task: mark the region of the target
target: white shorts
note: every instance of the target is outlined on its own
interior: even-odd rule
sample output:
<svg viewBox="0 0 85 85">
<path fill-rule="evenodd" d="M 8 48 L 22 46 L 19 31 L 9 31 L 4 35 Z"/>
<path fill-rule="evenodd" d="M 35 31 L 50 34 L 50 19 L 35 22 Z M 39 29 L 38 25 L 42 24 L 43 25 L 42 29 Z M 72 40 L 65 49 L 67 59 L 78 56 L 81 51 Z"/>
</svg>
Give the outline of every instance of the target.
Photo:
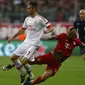
<svg viewBox="0 0 85 85">
<path fill-rule="evenodd" d="M 34 56 L 33 56 L 36 51 L 38 50 L 39 46 L 35 46 L 31 45 L 28 43 L 23 43 L 20 45 L 19 46 L 13 53 L 20 57 L 23 56 L 27 58 L 28 59 L 33 60 L 34 58 Z"/>
<path fill-rule="evenodd" d="M 32 46 L 27 50 L 27 51 L 25 55 L 23 56 L 26 58 L 32 61 L 34 61 L 34 56 L 35 58 L 34 54 L 36 53 L 38 47 Z"/>
</svg>

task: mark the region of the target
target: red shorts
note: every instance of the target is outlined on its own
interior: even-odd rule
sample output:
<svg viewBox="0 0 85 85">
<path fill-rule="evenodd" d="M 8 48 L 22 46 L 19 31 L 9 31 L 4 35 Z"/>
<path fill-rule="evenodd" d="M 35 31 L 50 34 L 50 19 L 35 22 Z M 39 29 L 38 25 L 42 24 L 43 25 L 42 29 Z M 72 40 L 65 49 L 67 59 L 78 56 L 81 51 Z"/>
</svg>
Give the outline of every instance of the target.
<svg viewBox="0 0 85 85">
<path fill-rule="evenodd" d="M 51 69 L 54 71 L 52 72 L 56 72 L 56 70 L 58 70 L 61 65 L 61 64 L 58 60 L 53 57 L 51 53 L 46 54 L 41 56 L 36 57 L 35 60 L 36 61 L 40 64 L 47 64 L 46 70 Z"/>
</svg>

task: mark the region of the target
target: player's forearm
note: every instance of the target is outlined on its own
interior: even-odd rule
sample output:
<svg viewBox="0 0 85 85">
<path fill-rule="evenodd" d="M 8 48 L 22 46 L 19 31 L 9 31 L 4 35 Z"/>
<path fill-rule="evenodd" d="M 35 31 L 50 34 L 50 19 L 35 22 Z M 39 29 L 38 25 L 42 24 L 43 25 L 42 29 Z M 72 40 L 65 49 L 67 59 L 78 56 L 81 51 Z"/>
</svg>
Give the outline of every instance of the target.
<svg viewBox="0 0 85 85">
<path fill-rule="evenodd" d="M 49 30 L 44 30 L 44 34 L 47 34 L 53 32 L 53 29 L 47 29 Z"/>
<path fill-rule="evenodd" d="M 25 30 L 22 28 L 12 37 L 13 39 L 19 36 L 20 34 L 24 33 Z"/>
<path fill-rule="evenodd" d="M 55 39 L 56 34 L 52 31 L 49 33 L 44 34 L 43 32 L 43 35 L 41 37 L 42 40 L 50 40 Z"/>
</svg>

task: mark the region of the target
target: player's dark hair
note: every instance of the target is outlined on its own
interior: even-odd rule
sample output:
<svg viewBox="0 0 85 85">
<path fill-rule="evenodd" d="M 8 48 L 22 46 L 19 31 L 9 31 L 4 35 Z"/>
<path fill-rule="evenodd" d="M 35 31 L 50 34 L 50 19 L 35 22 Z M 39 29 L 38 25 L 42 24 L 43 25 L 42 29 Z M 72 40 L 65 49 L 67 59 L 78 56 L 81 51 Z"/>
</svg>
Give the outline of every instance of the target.
<svg viewBox="0 0 85 85">
<path fill-rule="evenodd" d="M 76 30 L 76 28 L 72 27 L 71 27 L 69 31 L 70 31 L 74 29 Z"/>
<path fill-rule="evenodd" d="M 69 31 L 76 30 L 75 27 L 71 27 Z M 77 37 L 77 34 L 74 36 Z"/>
<path fill-rule="evenodd" d="M 35 2 L 29 2 L 29 5 L 33 6 L 32 7 L 32 8 L 36 8 L 37 10 L 37 3 Z"/>
</svg>

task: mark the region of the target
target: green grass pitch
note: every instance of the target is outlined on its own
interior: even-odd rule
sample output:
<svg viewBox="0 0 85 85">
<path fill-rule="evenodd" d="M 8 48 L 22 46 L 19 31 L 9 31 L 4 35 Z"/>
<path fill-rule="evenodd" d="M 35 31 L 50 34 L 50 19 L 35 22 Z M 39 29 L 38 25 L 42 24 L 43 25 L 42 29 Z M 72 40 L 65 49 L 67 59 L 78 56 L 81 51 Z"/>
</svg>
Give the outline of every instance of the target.
<svg viewBox="0 0 85 85">
<path fill-rule="evenodd" d="M 77 57 L 72 56 L 72 57 L 65 61 L 60 68 L 60 69 L 56 74 L 56 75 L 50 78 L 44 82 L 40 84 L 37 85 L 85 85 L 85 62 L 82 57 L 79 56 Z M 20 83 L 19 72 L 14 68 L 8 71 L 4 71 L 2 70 L 2 66 L 6 65 L 7 64 L 11 63 L 10 59 L 7 57 L 0 57 L 0 85 L 21 85 Z M 44 72 L 45 68 L 45 67 L 44 65 L 38 66 L 39 65 L 34 65 L 33 67 L 32 65 L 32 70 L 35 76 L 36 77 L 40 75 Z"/>
</svg>

